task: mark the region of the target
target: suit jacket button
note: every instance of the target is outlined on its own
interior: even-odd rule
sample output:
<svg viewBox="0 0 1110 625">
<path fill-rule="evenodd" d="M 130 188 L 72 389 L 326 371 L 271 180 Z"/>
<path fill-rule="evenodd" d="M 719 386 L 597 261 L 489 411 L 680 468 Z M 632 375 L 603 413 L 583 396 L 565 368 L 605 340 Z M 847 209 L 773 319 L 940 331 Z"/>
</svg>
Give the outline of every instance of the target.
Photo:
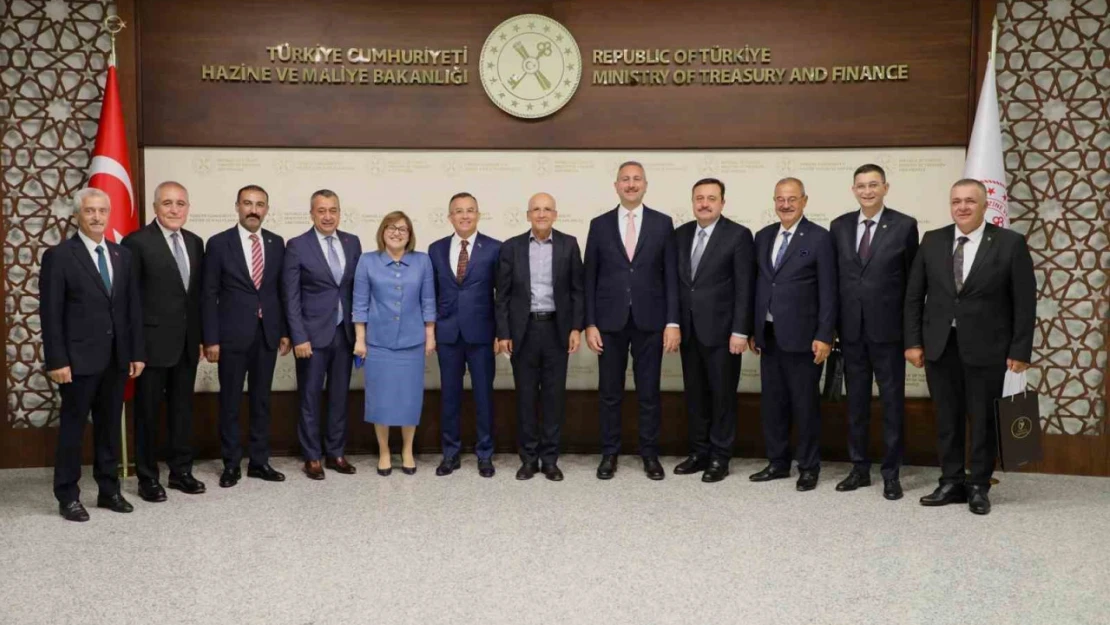
<svg viewBox="0 0 1110 625">
<path fill-rule="evenodd" d="M 392 318 L 396 321 L 399 320 L 399 316 L 394 316 L 394 318 Z"/>
</svg>

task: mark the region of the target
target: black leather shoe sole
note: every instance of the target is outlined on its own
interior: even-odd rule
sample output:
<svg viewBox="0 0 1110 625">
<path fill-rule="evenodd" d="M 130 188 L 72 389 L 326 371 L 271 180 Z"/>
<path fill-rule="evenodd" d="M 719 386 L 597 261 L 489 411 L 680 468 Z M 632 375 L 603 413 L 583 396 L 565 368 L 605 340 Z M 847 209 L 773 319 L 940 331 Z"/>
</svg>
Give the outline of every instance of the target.
<svg viewBox="0 0 1110 625">
<path fill-rule="evenodd" d="M 195 486 L 187 487 L 183 484 L 172 479 L 168 482 L 167 486 L 171 489 L 177 490 L 186 494 L 202 494 L 206 492 L 206 487 L 198 481 Z"/>
<path fill-rule="evenodd" d="M 147 490 L 141 487 L 138 492 L 141 499 L 144 501 L 152 503 L 159 503 L 167 501 L 167 495 L 163 489 L 151 490 Z"/>
<path fill-rule="evenodd" d="M 97 499 L 97 507 L 110 510 L 119 513 L 124 513 L 124 514 L 133 512 L 133 506 L 129 503 L 122 499 L 115 501 Z"/>
<path fill-rule="evenodd" d="M 855 481 L 850 481 L 847 479 L 843 480 L 836 485 L 835 490 L 839 492 L 849 492 L 857 490 L 859 488 L 868 487 L 872 485 L 872 480 L 868 476 L 868 478 Z"/>
<path fill-rule="evenodd" d="M 705 483 L 713 483 L 722 481 L 729 475 L 729 471 L 727 469 L 722 471 L 705 471 L 702 476 L 701 481 Z"/>
<path fill-rule="evenodd" d="M 764 482 L 781 479 L 786 479 L 790 477 L 790 471 L 773 471 L 769 472 L 762 471 L 748 477 L 751 482 Z"/>
</svg>

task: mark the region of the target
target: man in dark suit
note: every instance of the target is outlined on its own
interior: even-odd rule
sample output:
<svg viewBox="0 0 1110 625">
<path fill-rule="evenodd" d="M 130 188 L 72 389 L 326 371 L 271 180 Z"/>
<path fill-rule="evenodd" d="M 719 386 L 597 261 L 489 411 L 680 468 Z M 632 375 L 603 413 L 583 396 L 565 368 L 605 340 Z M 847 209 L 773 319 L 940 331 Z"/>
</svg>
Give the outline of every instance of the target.
<svg viewBox="0 0 1110 625">
<path fill-rule="evenodd" d="M 310 197 L 310 215 L 314 225 L 309 231 L 289 240 L 283 260 L 283 290 L 286 318 L 294 349 L 300 405 L 298 435 L 303 451 L 305 473 L 311 480 L 325 479 L 324 466 L 342 474 L 355 474 L 357 469 L 345 459 L 344 451 L 347 434 L 347 399 L 352 368 L 354 329 L 351 316 L 354 275 L 362 250 L 358 236 L 337 230 L 341 219 L 339 197 L 332 191 L 323 188 Z M 326 381 L 328 408 L 324 446 L 321 450 L 320 431 L 321 425 L 320 402 Z"/>
<path fill-rule="evenodd" d="M 166 493 L 159 480 L 158 453 L 159 406 L 165 399 L 168 430 L 168 449 L 169 487 L 190 494 L 204 493 L 207 487 L 192 476 L 192 407 L 197 366 L 202 352 L 200 296 L 204 252 L 202 238 L 184 229 L 190 209 L 188 192 L 180 183 L 169 181 L 158 184 L 154 192 L 154 221 L 126 237 L 121 244 L 130 250 L 139 280 L 143 311 L 142 328 L 148 365 L 135 383 L 135 446 L 139 496 L 150 503 L 166 501 Z"/>
<path fill-rule="evenodd" d="M 789 477 L 791 461 L 789 448 L 791 422 L 797 427 L 797 446 L 795 452 L 800 474 L 795 488 L 800 491 L 813 490 L 817 485 L 820 467 L 818 443 L 820 426 L 819 384 L 822 366 L 830 353 L 836 326 L 837 286 L 836 256 L 829 232 L 803 217 L 808 199 L 802 181 L 795 178 L 784 178 L 775 185 L 774 206 L 781 223 L 764 227 L 754 238 L 758 271 L 755 304 L 755 351 L 761 358 L 761 411 L 769 464 L 762 470 L 750 476 L 751 481 L 761 482 Z"/>
<path fill-rule="evenodd" d="M 248 476 L 270 481 L 284 481 L 284 476 L 269 465 L 270 393 L 277 354 L 286 355 L 291 349 L 280 295 L 284 242 L 281 237 L 261 227 L 269 208 L 267 192 L 257 185 L 248 185 L 238 191 L 236 205 L 239 221 L 235 227 L 209 238 L 204 269 L 202 308 L 203 332 L 206 360 L 218 363 L 221 450 L 224 464 L 219 486 L 226 488 L 234 486 L 241 478 L 242 448 L 240 442 L 239 408 L 244 381 L 248 380 L 250 436 Z"/>
<path fill-rule="evenodd" d="M 661 421 L 660 384 L 662 353 L 677 351 L 680 342 L 676 248 L 672 218 L 642 205 L 648 182 L 641 163 L 629 161 L 619 166 L 614 186 L 620 199 L 619 206 L 593 219 L 589 229 L 585 254 L 586 338 L 588 347 L 599 355 L 599 417 L 602 441 L 602 458 L 597 470 L 598 479 L 611 479 L 616 472 L 621 440 L 621 412 L 628 356 L 632 352 L 634 376 L 639 406 L 639 443 L 645 473 L 652 480 L 662 480 L 665 474 L 658 458 L 658 440 Z"/>
<path fill-rule="evenodd" d="M 558 214 L 555 199 L 547 193 L 538 193 L 529 199 L 527 213 L 531 228 L 529 232 L 508 239 L 501 245 L 496 292 L 497 334 L 501 352 L 511 355 L 517 402 L 518 439 L 522 464 L 515 477 L 520 480 L 531 479 L 540 469 L 549 480 L 561 481 L 564 475 L 557 465 L 561 430 L 564 416 L 568 356 L 578 351 L 584 318 L 583 267 L 577 239 L 552 228 Z M 543 416 L 540 432 L 538 412 L 541 408 Z"/>
<path fill-rule="evenodd" d="M 436 470 L 437 476 L 445 476 L 460 468 L 461 430 L 461 410 L 464 374 L 469 369 L 476 408 L 477 433 L 476 452 L 481 477 L 493 477 L 495 473 L 493 461 L 493 381 L 495 373 L 494 358 L 496 351 L 494 309 L 494 290 L 500 241 L 476 232 L 480 215 L 477 202 L 473 195 L 462 191 L 454 195 L 449 202 L 448 217 L 454 228 L 454 234 L 433 243 L 428 249 L 435 275 L 437 309 L 435 329 L 438 359 L 441 372 L 441 392 L 442 402 L 441 429 L 443 458 Z"/>
<path fill-rule="evenodd" d="M 90 518 L 80 501 L 81 449 L 85 422 L 91 410 L 95 451 L 93 470 L 99 489 L 96 506 L 124 514 L 133 511 L 132 505 L 121 496 L 117 468 L 124 387 L 127 377 L 137 378 L 144 369 L 145 358 L 141 320 L 141 302 L 131 255 L 129 250 L 107 240 L 104 235 L 111 209 L 109 197 L 98 189 L 86 188 L 76 193 L 78 235 L 44 252 L 40 276 L 41 320 L 45 366 L 48 377 L 59 386 L 61 397 L 60 423 L 54 471 L 54 492 L 63 518 L 82 523 Z"/>
<path fill-rule="evenodd" d="M 713 177 L 696 181 L 692 189 L 693 220 L 675 230 L 678 254 L 679 304 L 681 319 L 681 352 L 691 451 L 688 458 L 674 468 L 675 475 L 702 473 L 702 482 L 718 482 L 728 476 L 736 430 L 736 392 L 741 370 L 741 359 L 752 331 L 752 312 L 754 291 L 753 238 L 749 229 L 722 216 L 725 200 L 725 184 Z"/>
<path fill-rule="evenodd" d="M 873 377 L 877 382 L 883 410 L 883 427 L 886 452 L 881 467 L 885 499 L 896 500 L 904 496 L 898 475 L 902 464 L 905 385 L 903 306 L 909 271 L 918 248 L 919 237 L 916 219 L 883 205 L 889 188 L 884 171 L 879 165 L 867 164 L 855 170 L 852 189 L 860 207 L 833 220 L 830 229 L 836 251 L 839 282 L 839 332 L 848 396 L 849 430 L 848 449 L 853 468 L 835 488 L 839 491 L 852 491 L 871 484 L 868 448 Z"/>
<path fill-rule="evenodd" d="M 925 233 L 910 274 L 905 303 L 905 359 L 916 367 L 925 367 L 928 386 L 937 410 L 938 444 L 942 472 L 938 489 L 920 499 L 922 506 L 937 506 L 966 502 L 974 514 L 989 514 L 991 507 L 988 494 L 998 449 L 993 402 L 1001 397 L 1006 371 L 1020 373 L 1027 369 L 1031 360 L 1036 311 L 1036 281 L 1030 254 L 1022 234 L 986 223 L 987 190 L 980 181 L 962 178 L 950 190 L 950 208 L 954 224 Z M 965 477 L 965 435 L 967 415 L 971 418 L 970 476 Z"/>
</svg>

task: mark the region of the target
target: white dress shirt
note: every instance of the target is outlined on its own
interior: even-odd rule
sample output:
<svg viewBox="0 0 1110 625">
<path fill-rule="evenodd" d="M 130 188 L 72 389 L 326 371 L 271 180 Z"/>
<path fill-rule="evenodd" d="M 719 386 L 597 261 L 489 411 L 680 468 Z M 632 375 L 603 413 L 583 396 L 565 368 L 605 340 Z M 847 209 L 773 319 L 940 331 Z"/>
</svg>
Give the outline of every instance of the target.
<svg viewBox="0 0 1110 625">
<path fill-rule="evenodd" d="M 783 243 L 783 232 L 790 232 L 790 240 L 792 242 L 797 232 L 797 227 L 800 222 L 800 219 L 788 229 L 783 228 L 780 223 L 780 228 L 776 235 L 776 238 L 772 246 L 770 262 L 772 263 L 772 269 L 774 269 L 774 261 L 777 257 L 780 249 Z M 769 307 L 765 319 L 769 322 L 773 322 L 773 317 Z"/>
<path fill-rule="evenodd" d="M 101 244 L 96 243 L 79 230 L 78 235 L 80 239 L 87 249 L 91 257 L 94 266 L 99 270 L 98 257 L 96 250 L 98 245 L 103 247 L 103 252 L 107 265 L 109 275 L 109 279 L 114 285 L 114 269 L 106 239 L 102 238 Z"/>
<path fill-rule="evenodd" d="M 261 228 L 256 233 L 252 233 L 246 229 L 241 224 L 237 224 L 237 229 L 242 244 L 246 266 L 248 273 L 252 280 L 254 277 L 252 273 L 252 247 L 253 243 L 249 237 L 253 234 L 257 233 L 263 260 L 263 268 L 265 265 L 265 242 Z"/>
<path fill-rule="evenodd" d="M 855 250 L 858 252 L 861 243 L 866 230 L 865 223 L 869 218 L 860 210 L 857 224 L 856 243 Z M 873 244 L 879 222 L 886 207 L 881 207 L 874 217 L 869 219 L 874 223 L 871 227 L 871 240 Z"/>
<path fill-rule="evenodd" d="M 458 262 L 461 249 L 461 243 L 464 239 L 456 233 L 452 235 L 450 246 L 450 264 L 451 270 L 457 274 Z M 467 248 L 468 258 L 472 257 L 474 252 L 474 244 L 478 235 L 477 230 L 464 240 L 468 241 Z M 469 261 L 468 263 L 468 272 L 469 270 Z"/>
<path fill-rule="evenodd" d="M 314 228 L 315 233 L 322 250 L 326 262 L 330 269 L 329 248 L 327 240 L 327 236 L 333 236 L 333 243 L 336 254 L 338 254 L 341 273 L 345 272 L 346 262 L 344 251 L 337 230 L 331 235 L 326 235 Z"/>
<path fill-rule="evenodd" d="M 643 215 L 642 204 L 630 209 L 626 209 L 623 205 L 618 207 L 618 230 L 622 244 L 625 240 L 628 220 L 628 216 L 631 212 L 636 228 L 636 232 L 632 242 L 634 251 L 640 235 L 642 231 Z"/>
<path fill-rule="evenodd" d="M 985 229 L 985 219 L 977 229 L 966 235 L 962 233 L 957 225 L 954 229 L 954 237 L 952 249 L 953 255 L 958 247 L 958 241 L 961 236 L 966 236 L 969 240 L 964 244 L 963 277 L 963 281 L 966 282 L 972 268 L 973 263 L 982 239 Z"/>
</svg>

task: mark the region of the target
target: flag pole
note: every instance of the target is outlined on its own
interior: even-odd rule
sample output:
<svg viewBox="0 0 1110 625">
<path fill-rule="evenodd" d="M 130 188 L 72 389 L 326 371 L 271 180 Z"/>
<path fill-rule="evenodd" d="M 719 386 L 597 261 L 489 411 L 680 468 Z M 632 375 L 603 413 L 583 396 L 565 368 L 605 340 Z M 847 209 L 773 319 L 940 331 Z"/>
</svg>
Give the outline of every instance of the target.
<svg viewBox="0 0 1110 625">
<path fill-rule="evenodd" d="M 117 15 L 108 15 L 103 22 L 103 29 L 109 33 L 111 43 L 109 59 L 109 66 L 114 66 L 116 63 L 116 36 L 126 25 L 122 19 Z M 120 420 L 121 426 L 121 458 L 122 462 L 119 471 L 121 479 L 126 479 L 128 475 L 129 458 L 128 458 L 126 410 L 126 401 L 121 406 L 121 416 Z"/>
<path fill-rule="evenodd" d="M 999 28 L 997 14 L 992 21 L 991 47 L 989 52 L 988 59 L 990 62 L 992 69 L 994 69 L 995 54 L 997 49 L 998 33 Z"/>
</svg>

